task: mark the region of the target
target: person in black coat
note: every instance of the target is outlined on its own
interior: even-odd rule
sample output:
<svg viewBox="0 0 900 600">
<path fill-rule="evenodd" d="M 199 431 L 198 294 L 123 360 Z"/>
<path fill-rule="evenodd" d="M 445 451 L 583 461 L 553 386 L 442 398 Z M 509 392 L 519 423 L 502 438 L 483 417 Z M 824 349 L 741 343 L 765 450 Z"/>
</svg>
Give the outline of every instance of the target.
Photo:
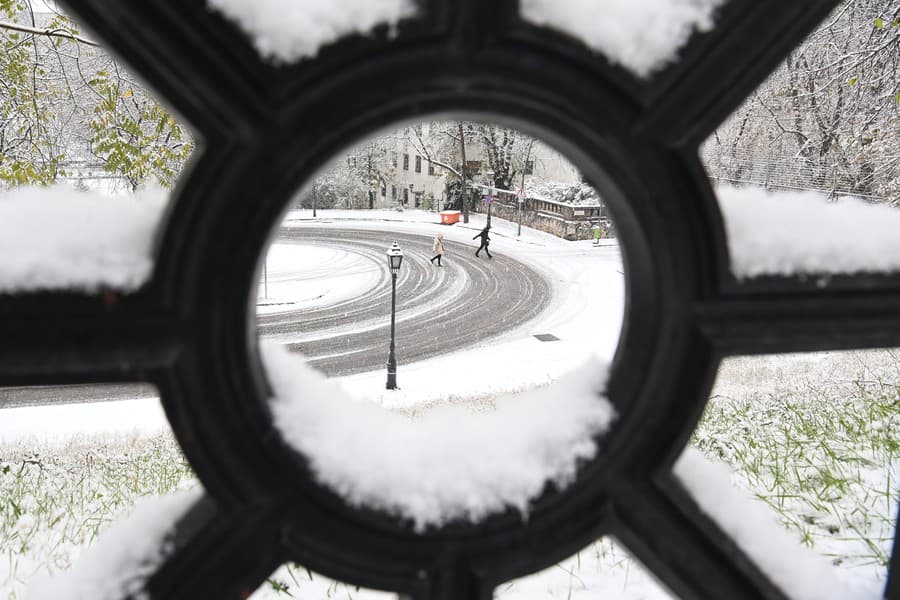
<svg viewBox="0 0 900 600">
<path fill-rule="evenodd" d="M 476 251 L 475 256 L 478 257 L 481 250 L 484 250 L 489 258 L 492 258 L 488 248 L 490 241 L 489 235 L 489 231 L 490 227 L 488 226 L 483 229 L 477 235 L 472 238 L 473 240 L 479 237 L 481 238 L 481 244 L 478 250 Z"/>
</svg>

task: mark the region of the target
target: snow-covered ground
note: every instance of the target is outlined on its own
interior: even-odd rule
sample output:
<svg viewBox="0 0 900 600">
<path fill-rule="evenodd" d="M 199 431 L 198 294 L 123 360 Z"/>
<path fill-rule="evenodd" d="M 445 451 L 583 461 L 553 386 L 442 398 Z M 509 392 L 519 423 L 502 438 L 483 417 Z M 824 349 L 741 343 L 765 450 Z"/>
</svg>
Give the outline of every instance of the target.
<svg viewBox="0 0 900 600">
<path fill-rule="evenodd" d="M 386 391 L 384 371 L 341 378 L 336 381 L 355 398 L 416 417 L 446 405 L 464 406 L 474 412 L 494 410 L 497 398 L 553 382 L 583 363 L 591 354 L 607 360 L 615 350 L 621 324 L 624 298 L 624 274 L 617 246 L 612 241 L 595 248 L 590 241 L 568 242 L 523 227 L 523 237 L 516 237 L 515 224 L 493 219 L 491 252 L 515 257 L 541 271 L 553 285 L 552 305 L 534 321 L 471 349 L 427 361 L 398 366 L 399 391 Z M 0 420 L 0 447 L 26 454 L 23 448 L 71 444 L 71 438 L 102 436 L 108 439 L 145 440 L 168 427 L 157 400 L 133 400 L 85 405 L 12 409 L 4 411 Z M 607 594 L 614 597 L 656 599 L 670 597 L 614 541 L 606 539 L 590 545 L 579 554 L 542 573 L 506 584 L 498 589 L 497 598 L 521 600 L 590 597 Z M 267 258 L 265 291 L 260 290 L 261 311 L 274 311 L 282 307 L 311 306 L 353 296 L 375 284 L 370 265 L 364 264 L 351 253 L 300 246 L 276 246 Z M 471 238 L 484 224 L 483 215 L 474 215 L 469 225 L 439 226 L 436 213 L 413 211 L 320 211 L 314 222 L 308 210 L 288 213 L 285 227 L 326 227 L 378 229 L 431 236 L 440 230 L 448 240 L 466 244 L 472 252 L 476 247 Z M 394 596 L 347 587 L 285 567 L 274 576 L 278 582 L 300 581 L 299 593 L 311 597 L 329 597 L 337 593 L 354 598 L 388 598 Z M 0 594 L 18 594 L 29 575 L 41 570 L 29 555 L 18 568 L 0 565 Z M 253 597 L 257 599 L 285 597 L 275 586 L 263 586 Z M 316 269 L 323 259 L 340 266 L 340 276 L 335 278 Z M 37 529 L 21 516 L 13 530 L 27 533 Z M 538 333 L 551 333 L 560 340 L 542 343 L 532 336 Z M 728 432 L 712 434 L 725 445 Z M 871 584 L 874 565 L 862 574 Z M 67 553 L 77 555 L 80 551 L 68 542 Z M 739 373 L 733 380 L 745 382 L 747 373 Z M 64 569 L 69 557 L 64 564 L 54 563 L 55 572 Z M 689 471 L 678 475 L 690 479 Z M 444 260 L 453 261 L 452 252 Z M 812 362 L 825 364 L 819 357 Z M 890 505 L 890 492 L 884 500 Z"/>
<path fill-rule="evenodd" d="M 540 317 L 522 327 L 470 349 L 426 361 L 397 366 L 401 390 L 384 390 L 385 371 L 343 377 L 342 383 L 353 396 L 392 408 L 420 409 L 430 405 L 491 398 L 504 393 L 521 391 L 551 382 L 576 368 L 592 355 L 608 361 L 616 349 L 624 308 L 624 274 L 618 247 L 614 240 L 606 240 L 597 248 L 589 241 L 568 242 L 548 234 L 524 227 L 518 238 L 516 224 L 493 218 L 491 249 L 493 253 L 510 255 L 540 271 L 551 283 L 554 295 L 550 306 Z M 478 243 L 471 239 L 485 225 L 485 215 L 473 213 L 469 224 L 440 225 L 437 213 L 421 211 L 318 211 L 318 218 L 313 222 L 310 211 L 293 211 L 286 216 L 285 227 L 305 226 L 376 229 L 433 236 L 443 232 L 446 241 L 463 243 L 474 253 Z M 276 244 L 269 256 L 268 311 L 298 297 L 308 306 L 313 302 L 330 303 L 360 292 L 374 282 L 370 265 L 352 261 L 348 255 L 340 255 L 342 275 L 337 279 L 324 272 L 316 279 L 304 278 L 304 287 L 312 292 L 298 293 L 292 284 L 273 284 L 273 276 L 290 270 L 280 258 L 298 261 L 306 254 L 311 263 L 320 258 L 321 248 L 311 252 L 285 249 Z M 554 335 L 560 340 L 543 343 L 533 336 L 544 332 Z M 296 261 L 294 268 L 308 274 L 315 271 L 315 267 Z M 446 263 L 454 260 L 452 250 L 443 256 Z M 497 318 L 503 319 L 503 307 L 497 306 Z"/>
</svg>

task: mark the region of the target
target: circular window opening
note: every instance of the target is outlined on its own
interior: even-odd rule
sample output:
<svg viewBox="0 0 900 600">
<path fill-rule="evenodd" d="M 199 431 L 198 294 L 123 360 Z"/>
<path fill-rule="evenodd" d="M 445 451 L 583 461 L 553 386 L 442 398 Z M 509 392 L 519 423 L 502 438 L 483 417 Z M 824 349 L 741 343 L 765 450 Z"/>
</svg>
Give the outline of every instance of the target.
<svg viewBox="0 0 900 600">
<path fill-rule="evenodd" d="M 579 462 L 591 459 L 597 450 L 595 439 L 611 427 L 616 413 L 605 397 L 606 379 L 622 327 L 626 282 L 616 231 L 603 196 L 589 184 L 576 166 L 548 144 L 508 126 L 487 121 L 426 121 L 385 131 L 340 153 L 293 197 L 260 265 L 256 307 L 263 362 L 272 388 L 272 418 L 286 443 L 303 456 L 316 480 L 351 503 L 410 519 L 418 529 L 460 520 L 473 522 L 511 507 L 522 511 L 551 484 L 561 489 L 574 480 Z"/>
</svg>

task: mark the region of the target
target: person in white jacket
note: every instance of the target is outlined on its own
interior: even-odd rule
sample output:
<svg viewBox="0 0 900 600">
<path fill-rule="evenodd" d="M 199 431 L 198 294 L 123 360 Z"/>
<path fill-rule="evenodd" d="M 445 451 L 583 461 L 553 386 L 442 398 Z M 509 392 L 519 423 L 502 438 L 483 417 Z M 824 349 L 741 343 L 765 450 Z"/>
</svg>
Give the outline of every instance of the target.
<svg viewBox="0 0 900 600">
<path fill-rule="evenodd" d="M 443 244 L 443 234 L 439 233 L 434 239 L 433 244 L 433 251 L 436 255 L 430 259 L 431 264 L 435 264 L 435 260 L 437 261 L 436 265 L 439 267 L 442 267 L 441 260 L 442 255 L 444 251 Z"/>
</svg>

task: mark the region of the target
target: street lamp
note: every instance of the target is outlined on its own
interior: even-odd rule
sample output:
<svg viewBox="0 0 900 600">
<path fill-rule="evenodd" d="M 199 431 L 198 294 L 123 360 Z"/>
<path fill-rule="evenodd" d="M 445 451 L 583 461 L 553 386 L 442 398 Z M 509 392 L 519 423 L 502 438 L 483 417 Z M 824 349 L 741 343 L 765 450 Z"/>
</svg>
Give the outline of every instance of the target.
<svg viewBox="0 0 900 600">
<path fill-rule="evenodd" d="M 403 257 L 403 253 L 396 240 L 387 252 L 387 256 L 392 278 L 391 328 L 390 339 L 389 355 L 387 363 L 387 378 L 386 389 L 397 389 L 396 374 L 395 343 L 395 318 L 396 296 L 396 283 Z"/>
</svg>

